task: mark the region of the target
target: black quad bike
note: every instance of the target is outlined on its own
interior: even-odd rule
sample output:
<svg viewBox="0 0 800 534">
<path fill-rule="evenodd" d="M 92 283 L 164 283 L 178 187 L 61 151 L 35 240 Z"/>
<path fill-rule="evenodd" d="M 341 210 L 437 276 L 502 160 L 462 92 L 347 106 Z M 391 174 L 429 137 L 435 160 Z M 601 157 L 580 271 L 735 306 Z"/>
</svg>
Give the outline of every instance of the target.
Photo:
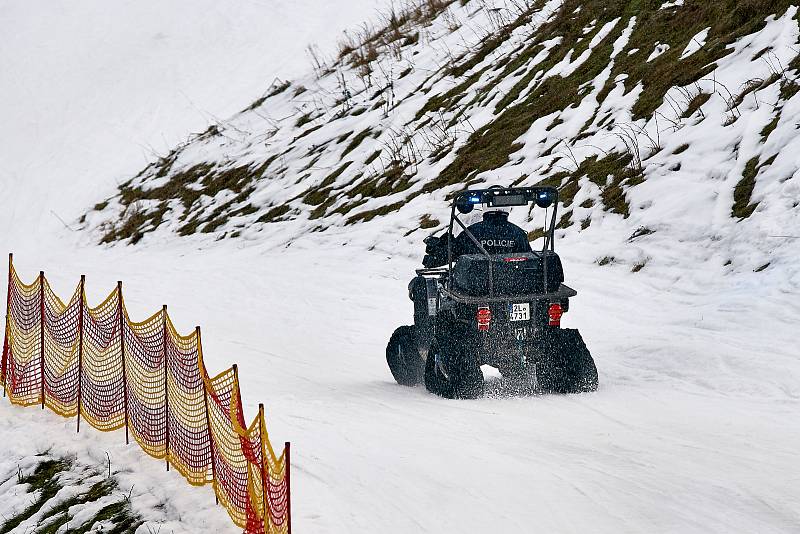
<svg viewBox="0 0 800 534">
<path fill-rule="evenodd" d="M 396 381 L 401 385 L 414 386 L 424 382 L 429 391 L 447 398 L 478 398 L 484 394 L 484 379 L 480 366 L 486 364 L 497 368 L 514 393 L 577 393 L 597 390 L 598 376 L 594 361 L 578 331 L 560 328 L 561 316 L 569 310 L 569 299 L 578 293 L 564 284 L 562 264 L 554 249 L 554 234 L 559 191 L 551 187 L 495 188 L 465 190 L 454 196 L 448 230 L 442 237 L 426 237 L 425 266 L 409 284 L 409 296 L 414 304 L 414 325 L 397 327 L 386 348 L 387 362 Z M 459 218 L 457 213 L 467 214 L 478 204 L 490 208 L 506 208 L 532 205 L 546 209 L 552 206 L 552 214 L 541 251 L 491 255 Z M 454 256 L 454 225 L 459 226 L 480 253 Z"/>
</svg>

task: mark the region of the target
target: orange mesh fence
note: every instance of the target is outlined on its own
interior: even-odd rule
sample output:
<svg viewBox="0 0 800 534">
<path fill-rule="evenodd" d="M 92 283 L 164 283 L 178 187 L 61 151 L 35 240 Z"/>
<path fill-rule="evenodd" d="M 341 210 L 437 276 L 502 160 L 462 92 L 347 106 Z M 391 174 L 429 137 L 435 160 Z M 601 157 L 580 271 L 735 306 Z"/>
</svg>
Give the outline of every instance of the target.
<svg viewBox="0 0 800 534">
<path fill-rule="evenodd" d="M 83 278 L 69 301 L 64 303 L 52 290 L 42 272 L 30 286 L 21 282 L 10 260 L 9 268 L 6 323 L 0 376 L 4 392 L 14 404 L 24 406 L 41 405 L 64 417 L 76 417 L 79 432 L 82 419 L 101 432 L 124 428 L 148 455 L 165 460 L 195 486 L 212 484 L 219 503 L 225 507 L 234 523 L 248 534 L 291 533 L 289 442 L 278 456 L 268 439 L 262 404 L 255 419 L 248 426 L 244 416 L 236 366 L 211 378 L 204 365 L 199 327 L 187 337 L 179 334 L 168 316 L 166 307 L 143 322 L 132 322 L 125 307 L 121 284 L 95 308 L 87 307 Z"/>
</svg>

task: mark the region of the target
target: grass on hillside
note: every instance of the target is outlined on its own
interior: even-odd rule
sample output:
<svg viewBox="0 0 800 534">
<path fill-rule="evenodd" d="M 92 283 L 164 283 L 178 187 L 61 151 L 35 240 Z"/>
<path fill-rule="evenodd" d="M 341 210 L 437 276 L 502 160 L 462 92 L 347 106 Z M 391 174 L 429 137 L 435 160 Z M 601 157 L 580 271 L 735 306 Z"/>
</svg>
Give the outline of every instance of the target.
<svg viewBox="0 0 800 534">
<path fill-rule="evenodd" d="M 590 83 L 613 62 L 609 78 L 597 97 L 601 102 L 622 78 L 626 92 L 642 86 L 632 109 L 634 119 L 651 117 L 671 87 L 682 87 L 683 101 L 673 102 L 676 122 L 703 116 L 703 107 L 712 96 L 697 85 L 714 67 L 716 62 L 730 52 L 728 45 L 745 35 L 758 31 L 768 16 L 784 13 L 791 0 L 686 0 L 684 5 L 661 10 L 663 0 L 567 0 L 536 32 L 499 54 L 509 39 L 539 19 L 544 0 L 515 3 L 516 9 L 501 11 L 478 46 L 455 55 L 444 70 L 432 72 L 416 90 L 400 98 L 425 96 L 409 123 L 384 133 L 376 125 L 338 135 L 309 149 L 306 168 L 290 178 L 281 157 L 295 150 L 294 142 L 344 117 L 364 113 L 370 107 L 389 113 L 394 95 L 373 84 L 372 65 L 384 56 L 401 57 L 403 48 L 417 42 L 421 31 L 439 16 L 455 30 L 461 24 L 447 17 L 454 0 L 409 0 L 403 7 L 386 13 L 380 26 L 364 26 L 356 33 L 346 35 L 337 58 L 330 65 L 314 55 L 317 74 L 325 77 L 351 68 L 372 91 L 368 101 L 355 103 L 342 75 L 342 94 L 331 113 L 303 112 L 295 120 L 298 132 L 293 141 L 263 162 L 241 165 L 206 162 L 175 170 L 179 149 L 147 168 L 138 178 L 147 178 L 123 185 L 117 198 L 124 214 L 121 220 L 108 224 L 103 243 L 125 240 L 135 243 L 162 224 L 170 214 L 180 222 L 180 235 L 214 232 L 237 216 L 251 216 L 264 225 L 306 214 L 323 222 L 329 216 L 344 216 L 347 224 L 366 222 L 396 210 L 416 196 L 456 185 L 467 186 L 477 182 L 476 176 L 512 164 L 512 156 L 524 146 L 520 141 L 537 120 L 548 118 L 547 132 L 564 122 L 561 113 L 579 104 L 591 90 Z M 584 176 L 600 188 L 603 209 L 627 217 L 630 211 L 625 192 L 643 181 L 643 160 L 661 149 L 657 139 L 640 146 L 640 134 L 629 125 L 615 124 L 611 116 L 592 117 L 583 125 L 577 138 L 561 140 L 567 147 L 604 129 L 619 138 L 624 149 L 577 162 L 553 155 L 555 144 L 543 150 L 538 157 L 550 159 L 542 182 L 561 188 L 564 205 L 569 207 Z M 800 86 L 780 71 L 765 79 L 754 79 L 741 88 L 716 88 L 729 104 L 725 125 L 738 120 L 738 106 L 751 94 L 777 82 L 784 100 L 800 91 Z M 309 181 L 306 191 L 290 200 L 289 205 L 257 206 L 247 201 L 262 179 Z M 594 48 L 587 60 L 570 74 L 544 77 L 546 72 L 569 57 L 579 57 L 606 22 L 619 18 L 617 25 Z M 457 132 L 468 108 L 491 105 L 495 117 L 484 126 L 465 134 Z M 734 217 L 748 216 L 754 177 L 749 167 L 735 192 Z M 323 152 L 337 152 L 341 164 L 319 181 L 313 171 Z M 693 36 L 710 27 L 705 45 L 685 59 L 679 57 Z M 420 176 L 416 171 L 423 159 L 433 162 L 451 159 L 436 176 Z M 634 15 L 637 19 L 626 47 L 612 59 L 613 46 Z M 258 108 L 289 89 L 292 83 L 275 81 L 270 91 L 253 105 Z M 516 80 L 508 91 L 489 102 L 494 87 L 504 80 Z M 369 210 L 352 213 L 371 200 L 392 195 L 396 197 Z M 527 67 L 555 38 L 561 39 L 533 69 Z M 670 48 L 651 62 L 645 61 L 658 41 Z M 452 80 L 451 89 L 437 94 L 429 89 L 440 80 Z M 761 133 L 764 140 L 777 127 L 780 111 Z M 366 146 L 369 157 L 354 160 L 352 152 Z M 149 189 L 148 181 L 169 178 L 167 182 Z M 793 61 L 786 69 L 800 71 L 800 59 Z M 226 197 L 211 204 L 201 201 L 221 194 Z M 413 58 L 400 77 L 414 70 Z M 109 205 L 105 201 L 95 207 L 101 211 Z M 309 125 L 324 115 L 328 120 Z M 768 54 L 768 48 L 753 56 Z M 407 192 L 401 201 L 395 196 Z"/>
<path fill-rule="evenodd" d="M 28 484 L 27 492 L 36 496 L 29 506 L 3 521 L 0 525 L 0 534 L 7 534 L 42 510 L 46 506 L 51 506 L 38 520 L 33 530 L 27 530 L 33 534 L 54 534 L 73 520 L 71 509 L 112 496 L 117 487 L 115 479 L 107 478 L 94 484 L 86 491 L 54 504 L 50 504 L 63 488 L 59 475 L 73 469 L 75 463 L 66 457 L 61 459 L 43 460 L 30 475 L 18 477 L 18 484 Z M 78 525 L 71 525 L 67 531 L 73 534 L 85 534 L 89 532 L 96 532 L 98 523 L 110 524 L 110 529 L 101 531 L 110 534 L 133 534 L 145 521 L 131 511 L 129 499 L 121 495 L 118 500 L 103 507 L 90 518 Z"/>
</svg>

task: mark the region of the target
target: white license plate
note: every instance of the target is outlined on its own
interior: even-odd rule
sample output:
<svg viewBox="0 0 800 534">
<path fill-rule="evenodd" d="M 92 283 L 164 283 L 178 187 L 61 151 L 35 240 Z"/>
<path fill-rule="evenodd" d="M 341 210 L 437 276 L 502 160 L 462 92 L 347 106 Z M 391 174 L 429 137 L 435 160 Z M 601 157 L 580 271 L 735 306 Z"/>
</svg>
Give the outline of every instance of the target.
<svg viewBox="0 0 800 534">
<path fill-rule="evenodd" d="M 511 304 L 509 308 L 509 320 L 513 322 L 522 321 L 526 321 L 530 320 L 530 303 L 517 303 L 515 304 Z"/>
</svg>

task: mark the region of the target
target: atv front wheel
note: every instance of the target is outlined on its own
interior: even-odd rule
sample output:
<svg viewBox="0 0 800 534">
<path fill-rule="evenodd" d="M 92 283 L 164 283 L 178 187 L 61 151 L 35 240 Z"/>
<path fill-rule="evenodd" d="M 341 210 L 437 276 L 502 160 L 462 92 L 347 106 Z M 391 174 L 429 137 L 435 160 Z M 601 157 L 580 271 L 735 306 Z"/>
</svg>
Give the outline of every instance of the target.
<svg viewBox="0 0 800 534">
<path fill-rule="evenodd" d="M 394 331 L 386 348 L 386 359 L 391 372 L 398 384 L 405 386 L 414 386 L 420 384 L 423 379 L 423 371 L 425 363 L 420 356 L 413 339 L 413 326 L 401 326 Z"/>
<path fill-rule="evenodd" d="M 483 396 L 484 390 L 484 378 L 479 366 L 453 344 L 442 343 L 438 340 L 434 340 L 427 357 L 424 376 L 426 388 L 432 393 L 450 399 L 475 399 Z"/>
</svg>

